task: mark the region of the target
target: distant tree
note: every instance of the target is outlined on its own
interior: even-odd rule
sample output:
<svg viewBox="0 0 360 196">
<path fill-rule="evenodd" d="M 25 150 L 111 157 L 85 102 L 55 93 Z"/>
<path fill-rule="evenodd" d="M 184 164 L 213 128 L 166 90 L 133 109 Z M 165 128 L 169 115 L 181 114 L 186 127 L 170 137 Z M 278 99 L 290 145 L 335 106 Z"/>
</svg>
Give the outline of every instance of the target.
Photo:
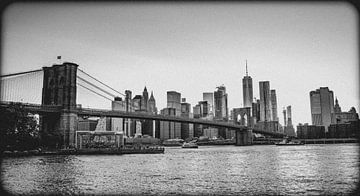
<svg viewBox="0 0 360 196">
<path fill-rule="evenodd" d="M 1 133 L 0 141 L 0 145 L 1 151 L 6 150 L 24 150 L 33 149 L 38 147 L 40 143 L 39 131 L 39 127 L 38 122 L 35 116 L 29 113 L 24 110 L 21 104 L 12 104 L 7 108 L 0 107 L 0 135 Z"/>
</svg>

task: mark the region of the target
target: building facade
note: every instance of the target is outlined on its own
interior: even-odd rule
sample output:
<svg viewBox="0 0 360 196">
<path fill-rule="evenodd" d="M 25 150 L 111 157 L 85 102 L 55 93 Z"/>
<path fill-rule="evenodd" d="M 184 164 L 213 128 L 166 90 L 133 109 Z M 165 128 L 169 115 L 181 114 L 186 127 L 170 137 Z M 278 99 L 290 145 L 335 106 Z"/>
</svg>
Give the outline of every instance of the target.
<svg viewBox="0 0 360 196">
<path fill-rule="evenodd" d="M 226 92 L 226 87 L 222 85 L 222 86 L 217 87 L 217 91 L 214 92 L 214 101 L 215 115 L 215 119 L 220 120 L 227 121 L 228 119 L 228 96 Z M 195 117 L 195 112 L 194 115 Z"/>
<path fill-rule="evenodd" d="M 203 101 L 207 101 L 209 110 L 209 114 L 212 115 L 214 115 L 214 93 L 210 92 L 204 92 L 203 95 Z"/>
<path fill-rule="evenodd" d="M 174 108 L 175 110 L 175 114 L 176 116 L 180 116 L 181 114 L 181 94 L 175 91 L 168 91 L 167 94 L 167 108 Z"/>
<path fill-rule="evenodd" d="M 334 106 L 333 91 L 329 90 L 329 88 L 327 87 L 320 87 L 319 89 L 310 92 L 310 100 L 311 110 L 312 124 L 315 125 L 321 125 L 325 126 L 325 130 L 327 133 L 327 127 L 331 124 L 335 123 Z"/>
<path fill-rule="evenodd" d="M 277 107 L 277 102 L 276 91 L 277 90 L 273 89 L 270 91 L 271 99 L 271 106 L 272 116 L 271 114 L 272 119 L 270 120 L 275 121 L 279 121 Z"/>
<path fill-rule="evenodd" d="M 268 81 L 260 81 L 259 84 L 260 103 L 260 121 L 271 121 L 272 118 L 271 117 L 272 114 L 271 109 L 272 108 L 271 105 L 270 82 Z"/>
<path fill-rule="evenodd" d="M 160 139 L 163 140 L 179 138 L 181 138 L 181 123 L 175 122 L 164 121 L 160 121 Z M 176 109 L 174 108 L 164 108 L 161 112 L 162 115 L 176 116 Z"/>
<path fill-rule="evenodd" d="M 243 107 L 252 107 L 253 93 L 253 85 L 251 76 L 248 75 L 247 65 L 247 61 L 246 64 L 246 74 L 243 78 L 242 80 L 243 86 Z"/>
</svg>

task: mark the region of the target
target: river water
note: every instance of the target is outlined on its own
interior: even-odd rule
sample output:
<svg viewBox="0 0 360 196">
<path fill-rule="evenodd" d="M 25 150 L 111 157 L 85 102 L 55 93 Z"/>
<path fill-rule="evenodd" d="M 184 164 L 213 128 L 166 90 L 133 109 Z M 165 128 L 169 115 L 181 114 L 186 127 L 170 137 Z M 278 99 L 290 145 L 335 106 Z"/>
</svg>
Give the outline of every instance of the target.
<svg viewBox="0 0 360 196">
<path fill-rule="evenodd" d="M 195 195 L 204 194 L 227 195 L 257 195 L 261 194 L 282 195 L 331 195 L 348 194 L 357 188 L 359 180 L 359 144 L 320 144 L 318 145 L 290 146 L 263 145 L 241 147 L 237 146 L 201 146 L 197 149 L 184 149 L 177 147 L 166 148 L 164 154 L 105 155 L 57 156 L 39 156 L 19 158 L 7 158 L 2 161 L 2 185 L 4 189 L 13 194 L 101 194 L 168 195 L 186 194 Z"/>
</svg>

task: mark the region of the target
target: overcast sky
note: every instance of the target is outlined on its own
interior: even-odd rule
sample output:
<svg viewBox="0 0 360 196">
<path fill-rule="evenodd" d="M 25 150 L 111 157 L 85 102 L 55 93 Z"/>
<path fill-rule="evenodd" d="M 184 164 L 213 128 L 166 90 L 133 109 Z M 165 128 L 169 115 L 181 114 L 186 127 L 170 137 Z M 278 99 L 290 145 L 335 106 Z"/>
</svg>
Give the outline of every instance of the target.
<svg viewBox="0 0 360 196">
<path fill-rule="evenodd" d="M 342 3 L 235 3 L 221 3 L 142 3 L 54 3 L 28 4 L 20 3 L 11 5 L 3 14 L 2 74 L 38 69 L 56 63 L 56 57 L 61 55 L 63 60 L 79 64 L 79 68 L 118 90 L 123 92 L 127 89 L 132 90 L 133 95 L 141 94 L 145 85 L 150 92 L 154 91 L 158 109 L 166 108 L 166 90 L 177 90 L 193 106 L 202 99 L 202 92 L 214 92 L 217 86 L 225 84 L 228 95 L 229 109 L 242 107 L 242 79 L 245 74 L 245 62 L 247 58 L 249 74 L 253 79 L 254 97 L 259 97 L 259 81 L 270 81 L 270 89 L 276 89 L 278 102 L 278 114 L 282 124 L 282 108 L 291 105 L 294 124 L 311 122 L 310 103 L 309 92 L 325 85 L 333 90 L 343 110 L 348 111 L 353 105 L 359 110 L 359 98 L 358 15 L 356 11 L 350 4 Z M 111 107 L 110 101 L 85 92 L 77 100 L 85 106 Z"/>
</svg>

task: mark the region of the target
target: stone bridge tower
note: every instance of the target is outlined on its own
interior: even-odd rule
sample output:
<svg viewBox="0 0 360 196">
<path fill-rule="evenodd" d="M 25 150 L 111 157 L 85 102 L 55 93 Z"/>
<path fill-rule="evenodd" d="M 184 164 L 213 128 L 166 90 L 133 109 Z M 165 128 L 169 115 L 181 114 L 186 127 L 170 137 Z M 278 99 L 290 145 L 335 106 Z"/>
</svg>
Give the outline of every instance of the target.
<svg viewBox="0 0 360 196">
<path fill-rule="evenodd" d="M 77 114 L 71 111 L 72 109 L 76 109 L 76 92 L 77 90 L 76 85 L 77 69 L 78 65 L 73 63 L 65 62 L 60 65 L 54 65 L 51 67 L 43 67 L 43 71 L 44 75 L 43 79 L 42 100 L 42 105 L 58 105 L 61 109 L 60 113 L 42 115 L 40 119 L 41 133 L 42 131 L 43 140 L 47 140 L 49 146 L 61 148 L 74 147 L 75 141 L 75 133 L 77 129 L 77 123 L 78 119 Z"/>
</svg>

